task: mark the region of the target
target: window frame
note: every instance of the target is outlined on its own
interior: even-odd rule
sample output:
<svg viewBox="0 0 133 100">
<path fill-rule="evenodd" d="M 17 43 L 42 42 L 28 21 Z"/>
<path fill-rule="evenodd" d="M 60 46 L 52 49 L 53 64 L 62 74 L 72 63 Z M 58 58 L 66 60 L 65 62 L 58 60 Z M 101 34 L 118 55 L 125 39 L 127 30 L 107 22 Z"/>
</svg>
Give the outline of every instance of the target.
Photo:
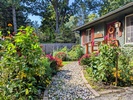
<svg viewBox="0 0 133 100">
<path fill-rule="evenodd" d="M 126 38 L 127 34 L 127 29 L 126 31 L 127 25 L 127 18 L 131 16 L 133 16 L 133 14 L 128 14 L 130 15 L 125 16 L 125 44 L 129 44 L 133 44 L 133 42 L 130 42 L 128 43 Z"/>
<path fill-rule="evenodd" d="M 89 28 L 90 29 L 86 29 L 85 37 L 86 39 L 85 38 L 86 41 L 85 42 L 87 43 L 91 41 L 90 39 L 91 37 L 90 38 L 91 33 L 91 29 Z"/>
</svg>

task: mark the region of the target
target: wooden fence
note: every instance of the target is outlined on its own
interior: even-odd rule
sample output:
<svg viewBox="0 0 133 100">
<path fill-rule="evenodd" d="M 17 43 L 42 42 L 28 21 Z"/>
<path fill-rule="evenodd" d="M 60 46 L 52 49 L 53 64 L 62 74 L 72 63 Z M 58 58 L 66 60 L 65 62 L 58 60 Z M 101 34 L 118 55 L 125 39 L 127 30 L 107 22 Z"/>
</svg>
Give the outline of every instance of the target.
<svg viewBox="0 0 133 100">
<path fill-rule="evenodd" d="M 73 46 L 77 44 L 73 43 L 45 43 L 47 44 L 43 43 L 42 44 L 41 43 L 42 47 L 46 54 L 52 54 L 53 52 L 63 48 L 66 47 L 69 49 Z"/>
</svg>

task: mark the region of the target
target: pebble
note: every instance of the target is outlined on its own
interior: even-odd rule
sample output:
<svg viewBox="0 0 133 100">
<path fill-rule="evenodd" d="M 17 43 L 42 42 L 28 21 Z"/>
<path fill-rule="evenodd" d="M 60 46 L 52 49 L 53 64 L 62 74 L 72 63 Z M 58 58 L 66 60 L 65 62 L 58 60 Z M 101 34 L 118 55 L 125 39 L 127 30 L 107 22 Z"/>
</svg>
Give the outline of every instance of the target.
<svg viewBox="0 0 133 100">
<path fill-rule="evenodd" d="M 48 100 L 89 100 L 93 97 L 95 96 L 89 91 L 89 90 L 86 86 L 83 80 L 82 81 L 81 68 L 82 70 L 81 66 L 78 65 L 78 62 L 73 62 L 69 64 L 62 67 L 62 68 L 52 79 L 52 81 L 49 87 L 44 91 L 48 91 L 49 92 L 45 92 L 45 97 L 48 97 Z"/>
<path fill-rule="evenodd" d="M 45 100 L 133 100 L 133 87 L 129 88 L 128 89 L 127 87 L 125 92 L 117 93 L 113 93 L 101 95 L 100 97 L 95 97 L 91 92 L 86 86 L 82 78 L 81 71 L 82 67 L 78 65 L 78 62 L 73 62 L 69 64 L 62 67 L 61 71 L 58 72 L 52 79 L 52 81 L 50 85 L 45 91 L 44 98 L 49 98 L 47 99 L 42 99 Z"/>
</svg>

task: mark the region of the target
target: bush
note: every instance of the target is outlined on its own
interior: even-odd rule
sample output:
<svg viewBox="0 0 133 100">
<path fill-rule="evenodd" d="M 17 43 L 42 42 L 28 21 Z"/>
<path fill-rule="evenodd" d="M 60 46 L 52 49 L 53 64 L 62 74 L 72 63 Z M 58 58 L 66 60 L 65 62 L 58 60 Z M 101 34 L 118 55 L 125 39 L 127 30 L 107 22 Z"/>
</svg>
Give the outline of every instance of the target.
<svg viewBox="0 0 133 100">
<path fill-rule="evenodd" d="M 55 57 L 60 59 L 64 61 L 68 60 L 67 59 L 67 54 L 63 52 L 60 52 L 56 54 Z"/>
<path fill-rule="evenodd" d="M 56 72 L 57 72 L 59 68 L 63 66 L 62 64 L 62 60 L 58 58 L 56 58 L 51 55 L 46 55 L 46 56 L 49 60 L 51 62 L 50 67 L 52 70 L 52 74 L 56 74 Z"/>
<path fill-rule="evenodd" d="M 84 54 L 79 60 L 79 65 L 89 65 L 90 63 L 90 55 L 88 54 Z"/>
<path fill-rule="evenodd" d="M 65 61 L 69 60 L 68 57 L 68 53 L 69 49 L 68 51 L 67 47 L 65 47 L 57 51 L 54 51 L 53 56 L 62 60 Z"/>
<path fill-rule="evenodd" d="M 115 85 L 124 86 L 131 85 L 133 82 L 133 68 L 131 65 L 130 67 L 131 57 L 126 53 L 130 53 L 125 51 L 128 51 L 125 49 L 121 49 L 118 47 L 111 46 L 106 44 L 101 44 L 99 48 L 100 53 L 98 55 L 96 54 L 92 54 L 89 59 L 86 57 L 82 57 L 84 58 L 80 61 L 83 62 L 89 66 L 85 68 L 87 69 L 85 70 L 92 70 L 91 75 L 95 81 L 99 81 L 103 82 L 107 84 L 111 84 Z M 116 69 L 117 67 L 115 66 L 118 66 L 118 72 L 117 70 L 118 74 L 118 83 L 115 83 L 116 75 Z M 118 62 L 118 65 L 117 64 Z"/>
<path fill-rule="evenodd" d="M 20 28 L 18 33 L 14 36 L 10 36 L 12 35 L 6 37 L 3 43 L 4 48 L 3 51 L 4 52 L 1 59 L 0 66 L 0 75 L 1 79 L 0 82 L 1 86 L 0 91 L 0 99 L 3 100 L 25 100 L 36 99 L 40 98 L 40 95 L 41 93 L 49 83 L 49 82 L 51 75 L 50 71 L 51 71 L 50 67 L 50 63 L 46 58 L 42 56 L 42 50 L 38 41 L 38 38 L 34 32 L 34 29 L 28 26 L 29 27 L 22 27 Z"/>
<path fill-rule="evenodd" d="M 66 53 L 67 54 L 69 50 L 68 51 L 67 47 L 65 47 L 61 49 L 53 52 L 53 56 L 57 56 L 55 55 L 58 54 L 60 52 Z"/>
<path fill-rule="evenodd" d="M 83 54 L 83 49 L 80 45 L 76 45 L 74 46 L 73 46 L 71 50 L 68 52 L 68 56 L 70 60 L 79 60 L 79 58 L 81 58 L 84 53 Z"/>
</svg>

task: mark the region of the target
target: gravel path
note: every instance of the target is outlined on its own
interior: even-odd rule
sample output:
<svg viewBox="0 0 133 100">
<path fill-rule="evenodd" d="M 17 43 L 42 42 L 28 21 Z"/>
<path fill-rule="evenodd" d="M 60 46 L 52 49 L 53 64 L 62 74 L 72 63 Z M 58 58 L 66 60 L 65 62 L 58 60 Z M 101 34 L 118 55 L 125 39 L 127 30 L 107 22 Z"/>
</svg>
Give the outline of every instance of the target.
<svg viewBox="0 0 133 100">
<path fill-rule="evenodd" d="M 102 95 L 98 97 L 95 97 L 86 86 L 84 81 L 83 80 L 81 72 L 82 68 L 82 67 L 78 65 L 78 62 L 73 62 L 69 64 L 64 66 L 61 70 L 60 72 L 59 72 L 53 77 L 52 82 L 46 90 L 44 94 L 44 96 L 43 100 L 133 100 L 133 87 L 128 88 L 128 86 L 125 90 L 125 92 L 120 91 L 120 93 L 111 93 Z"/>
<path fill-rule="evenodd" d="M 54 76 L 51 84 L 46 90 L 44 94 L 44 100 L 46 99 L 51 100 L 90 100 L 90 99 L 95 97 L 93 95 L 86 86 L 82 78 L 81 71 L 81 66 L 78 65 L 78 62 L 73 62 L 69 64 L 64 66 L 61 70 L 61 71 L 57 73 L 58 74 Z"/>
</svg>

